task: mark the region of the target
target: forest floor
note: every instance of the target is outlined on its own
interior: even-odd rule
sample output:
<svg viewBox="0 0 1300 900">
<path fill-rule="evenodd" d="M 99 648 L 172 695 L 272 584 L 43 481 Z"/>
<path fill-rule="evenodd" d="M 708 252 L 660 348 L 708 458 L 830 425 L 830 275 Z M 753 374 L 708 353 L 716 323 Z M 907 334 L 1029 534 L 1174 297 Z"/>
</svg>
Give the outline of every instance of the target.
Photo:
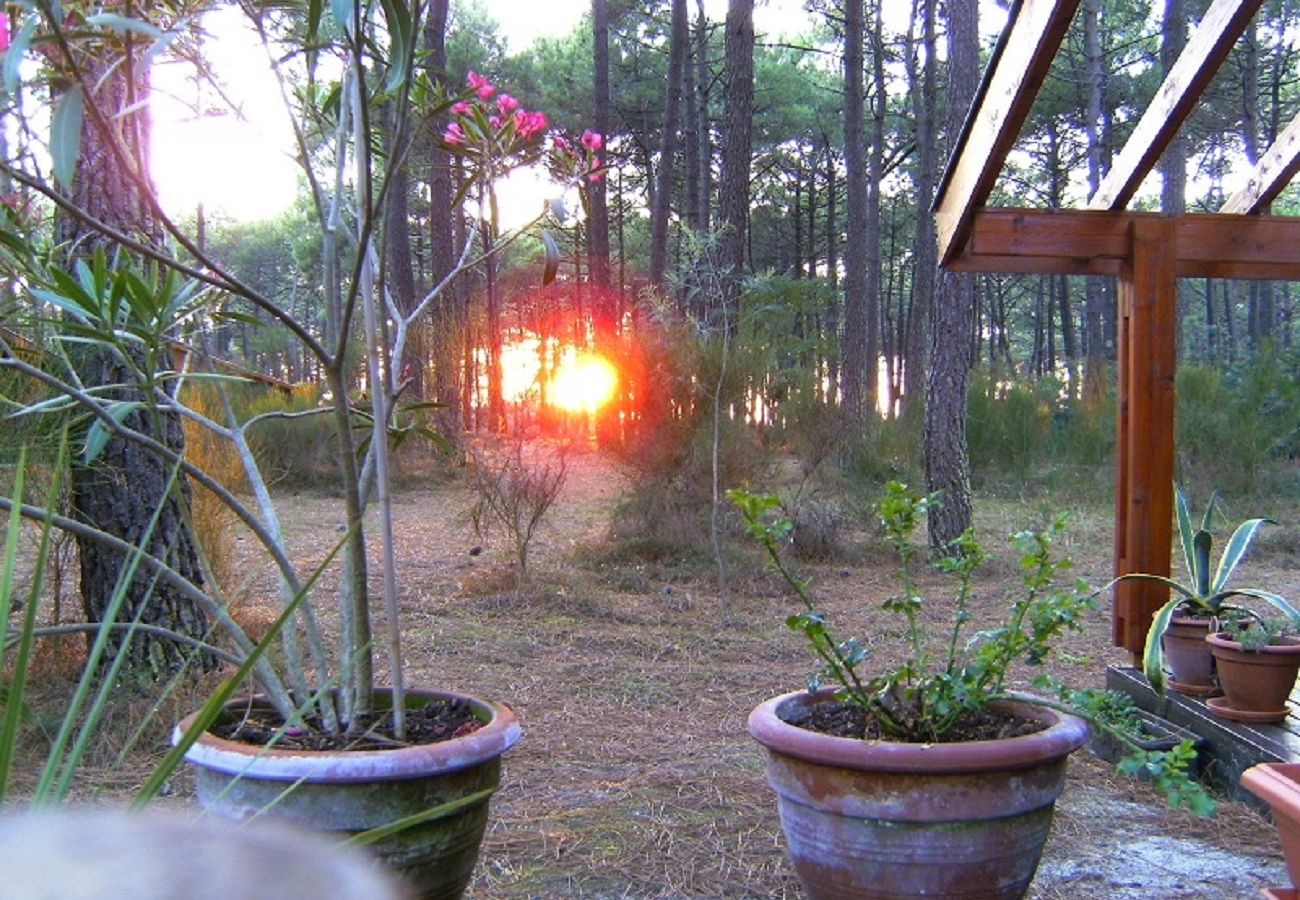
<svg viewBox="0 0 1300 900">
<path fill-rule="evenodd" d="M 512 547 L 503 534 L 474 535 L 466 512 L 474 501 L 473 480 L 464 474 L 413 481 L 394 500 L 409 683 L 460 690 L 509 703 L 521 717 L 525 739 L 508 755 L 471 896 L 477 898 L 634 898 L 797 897 L 800 892 L 785 855 L 773 798 L 764 780 L 762 752 L 745 733 L 746 716 L 761 700 L 802 685 L 815 667 L 799 636 L 783 627 L 793 601 L 754 557 L 732 557 L 724 602 L 712 563 L 634 559 L 608 538 L 610 519 L 627 479 L 606 456 L 586 452 L 573 457 L 565 489 L 535 538 L 527 586 L 515 585 Z M 1225 801 L 1210 820 L 1171 810 L 1145 785 L 1115 777 L 1111 766 L 1082 751 L 1071 759 L 1069 780 L 1031 897 L 1039 898 L 1251 898 L 1263 885 L 1287 883 L 1275 834 L 1267 820 L 1242 804 Z M 851 560 L 807 566 L 815 596 L 843 635 L 857 634 L 886 661 L 898 626 L 879 606 L 894 588 L 894 566 L 875 539 L 861 533 Z M 284 493 L 285 526 L 299 563 L 321 559 L 338 539 L 341 502 L 319 492 Z M 1101 685 L 1105 665 L 1125 660 L 1111 645 L 1108 615 L 1099 609 L 1081 632 L 1071 636 L 1053 670 L 1080 686 Z M 1110 564 L 1110 512 L 1101 506 L 1076 512 L 1063 544 L 1083 577 L 1104 584 Z M 1051 519 L 1042 504 L 978 498 L 979 526 L 988 539 Z M 1019 581 L 1013 559 L 989 562 L 976 598 L 976 627 L 986 627 Z M 1292 549 L 1281 540 L 1263 542 L 1247 574 L 1283 570 Z M 250 579 L 236 593 L 269 597 L 270 574 L 245 567 Z M 944 609 L 943 581 L 928 577 L 922 583 L 937 617 Z M 175 777 L 168 805 L 189 803 L 189 775 Z M 243 618 L 259 616 L 254 602 Z"/>
</svg>

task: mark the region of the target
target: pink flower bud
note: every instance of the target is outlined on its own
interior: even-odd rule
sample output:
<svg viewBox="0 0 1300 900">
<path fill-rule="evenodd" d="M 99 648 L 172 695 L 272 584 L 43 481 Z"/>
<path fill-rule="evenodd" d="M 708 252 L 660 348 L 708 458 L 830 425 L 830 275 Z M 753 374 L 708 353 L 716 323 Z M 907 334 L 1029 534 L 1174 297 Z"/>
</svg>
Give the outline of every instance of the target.
<svg viewBox="0 0 1300 900">
<path fill-rule="evenodd" d="M 601 134 L 593 132 L 589 130 L 585 130 L 582 136 L 581 141 L 583 147 L 592 152 L 599 152 L 603 147 L 603 138 Z"/>
<path fill-rule="evenodd" d="M 479 98 L 484 101 L 489 99 L 495 94 L 496 89 L 486 78 L 472 71 L 468 73 L 467 81 L 470 87 L 475 90 Z"/>
<path fill-rule="evenodd" d="M 500 111 L 504 114 L 508 114 L 514 111 L 520 107 L 520 102 L 510 94 L 501 94 L 497 100 L 497 104 Z"/>
<path fill-rule="evenodd" d="M 465 139 L 465 134 L 460 124 L 454 122 L 448 125 L 443 135 L 444 142 L 450 145 L 458 146 L 464 143 Z"/>
<path fill-rule="evenodd" d="M 552 144 L 554 149 L 571 154 L 571 149 L 567 140 L 560 136 L 554 136 L 552 139 Z"/>
<path fill-rule="evenodd" d="M 504 120 L 499 116 L 494 115 L 489 117 L 489 125 L 494 129 L 499 129 L 503 126 Z"/>
<path fill-rule="evenodd" d="M 450 106 L 450 112 L 456 116 L 467 116 L 470 114 L 471 108 L 470 104 L 465 101 L 460 101 Z"/>
<path fill-rule="evenodd" d="M 549 123 L 545 115 L 540 112 L 530 112 L 520 109 L 515 114 L 516 128 L 521 137 L 528 139 L 543 131 L 548 127 Z"/>
</svg>

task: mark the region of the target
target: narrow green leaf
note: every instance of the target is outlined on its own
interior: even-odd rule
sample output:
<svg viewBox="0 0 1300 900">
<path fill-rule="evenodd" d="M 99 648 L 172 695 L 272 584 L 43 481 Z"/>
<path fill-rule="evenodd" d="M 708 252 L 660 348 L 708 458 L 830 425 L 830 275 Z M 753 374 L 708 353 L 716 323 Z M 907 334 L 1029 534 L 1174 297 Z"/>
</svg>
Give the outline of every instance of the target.
<svg viewBox="0 0 1300 900">
<path fill-rule="evenodd" d="M 87 432 L 83 454 L 83 462 L 88 465 L 94 462 L 103 451 L 113 434 L 100 418 L 95 418 Z M 122 425 L 126 417 L 144 405 L 139 401 L 112 403 L 106 406 L 105 410 L 118 425 Z"/>
<path fill-rule="evenodd" d="M 1143 656 L 1144 673 L 1158 694 L 1164 694 L 1164 655 L 1162 640 L 1175 610 L 1181 598 L 1174 598 L 1165 604 L 1155 613 L 1147 635 Z"/>
<path fill-rule="evenodd" d="M 352 28 L 354 0 L 330 0 L 330 8 L 336 22 L 341 29 L 346 33 L 350 33 Z"/>
<path fill-rule="evenodd" d="M 561 257 L 559 248 L 553 236 L 548 231 L 542 231 L 540 235 L 545 251 L 545 266 L 542 278 L 542 285 L 549 285 L 554 281 L 557 275 Z"/>
<path fill-rule="evenodd" d="M 51 119 L 50 151 L 55 179 L 63 187 L 70 190 L 80 152 L 81 128 L 84 115 L 84 97 L 80 86 L 72 86 L 59 98 Z"/>
<path fill-rule="evenodd" d="M 355 834 L 342 842 L 342 846 L 351 847 L 366 846 L 420 824 L 447 817 L 463 809 L 488 800 L 498 788 L 490 787 L 465 796 L 404 817 L 387 824 Z"/>
<path fill-rule="evenodd" d="M 176 742 L 162 762 L 137 793 L 131 804 L 131 809 L 140 810 L 154 798 L 191 747 L 219 716 L 225 703 L 248 677 L 259 660 L 293 616 L 351 536 L 357 526 L 353 525 L 343 536 L 309 578 L 300 591 L 285 608 L 234 675 L 224 681 L 210 699 L 203 705 L 191 726 Z"/>
<path fill-rule="evenodd" d="M 164 34 L 161 30 L 149 22 L 112 13 L 99 13 L 86 16 L 86 22 L 97 27 L 107 28 L 119 33 L 125 33 L 130 32 L 145 35 L 154 39 L 162 38 Z"/>
<path fill-rule="evenodd" d="M 1190 584 L 1195 584 L 1197 579 L 1194 569 L 1194 553 L 1193 540 L 1194 530 L 1192 526 L 1189 504 L 1185 492 L 1175 484 L 1175 505 L 1179 537 Z"/>
<path fill-rule="evenodd" d="M 13 94 L 17 89 L 19 85 L 21 66 L 29 50 L 34 33 L 39 21 L 39 17 L 34 15 L 29 17 L 19 32 L 12 40 L 9 47 L 4 56 L 3 71 L 3 81 L 6 92 Z"/>
<path fill-rule="evenodd" d="M 316 46 L 323 8 L 322 0 L 308 0 L 306 28 L 306 46 Z"/>
<path fill-rule="evenodd" d="M 400 0 L 381 0 L 390 38 L 390 57 L 385 87 L 387 91 L 395 90 L 404 82 L 410 69 L 411 60 L 413 25 L 411 8 Z"/>
<path fill-rule="evenodd" d="M 1224 590 L 1227 581 L 1247 551 L 1255 535 L 1264 524 L 1270 524 L 1271 520 L 1263 518 L 1255 518 L 1243 522 L 1234 532 L 1225 548 L 1216 571 L 1212 587 L 1213 592 Z"/>
<path fill-rule="evenodd" d="M 1211 581 L 1210 556 L 1212 545 L 1212 534 L 1208 531 L 1200 528 L 1193 537 L 1194 571 L 1193 587 L 1199 597 L 1207 597 L 1211 592 Z"/>
</svg>

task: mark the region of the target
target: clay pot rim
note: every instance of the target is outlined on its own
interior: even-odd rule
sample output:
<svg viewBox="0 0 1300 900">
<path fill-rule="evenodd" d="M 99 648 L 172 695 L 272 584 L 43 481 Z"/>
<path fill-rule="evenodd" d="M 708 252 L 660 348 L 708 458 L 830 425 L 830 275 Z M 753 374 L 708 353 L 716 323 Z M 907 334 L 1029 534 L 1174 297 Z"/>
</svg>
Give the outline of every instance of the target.
<svg viewBox="0 0 1300 900">
<path fill-rule="evenodd" d="M 193 765 L 231 775 L 283 781 L 352 783 L 412 779 L 471 767 L 500 756 L 516 744 L 523 734 L 515 713 L 502 703 L 454 692 L 411 688 L 407 690 L 407 696 L 426 700 L 461 699 L 468 701 L 476 711 L 489 717 L 482 728 L 468 735 L 436 743 L 381 750 L 357 751 L 314 751 L 270 749 L 251 744 L 223 739 L 206 732 L 185 752 L 185 759 Z M 183 719 L 174 729 L 171 740 L 174 746 L 199 713 L 195 712 Z M 245 705 L 247 699 L 230 701 L 226 707 Z M 376 695 L 389 695 L 389 689 L 376 689 Z"/>
<path fill-rule="evenodd" d="M 1300 637 L 1292 636 L 1285 636 L 1281 638 L 1285 643 L 1268 645 L 1257 649 L 1247 650 L 1240 643 L 1225 636 L 1226 632 L 1212 632 L 1207 635 L 1206 640 L 1212 650 L 1222 650 L 1249 656 L 1254 656 L 1262 654 L 1274 656 L 1295 656 L 1300 655 Z"/>
<path fill-rule="evenodd" d="M 825 688 L 813 695 L 803 689 L 769 699 L 754 709 L 747 720 L 750 735 L 767 749 L 812 762 L 865 771 L 938 774 L 989 771 L 1030 767 L 1068 755 L 1088 741 L 1090 728 L 1084 720 L 1030 702 L 996 701 L 990 706 L 1049 724 L 1045 730 L 1033 734 L 996 740 L 928 744 L 878 740 L 863 740 L 822 734 L 790 725 L 777 715 L 778 709 L 788 703 L 824 702 L 832 697 L 835 689 Z"/>
</svg>

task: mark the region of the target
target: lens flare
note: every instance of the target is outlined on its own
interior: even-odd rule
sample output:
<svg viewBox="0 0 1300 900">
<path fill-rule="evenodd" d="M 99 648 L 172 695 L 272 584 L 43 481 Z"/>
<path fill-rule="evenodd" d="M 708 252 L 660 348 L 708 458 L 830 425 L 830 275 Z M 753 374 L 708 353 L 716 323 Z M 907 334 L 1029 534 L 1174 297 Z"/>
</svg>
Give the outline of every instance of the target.
<svg viewBox="0 0 1300 900">
<path fill-rule="evenodd" d="M 619 382 L 618 370 L 611 362 L 602 356 L 592 353 L 581 353 L 562 362 L 551 381 L 548 399 L 553 406 L 574 413 L 594 413 L 613 398 Z"/>
</svg>

